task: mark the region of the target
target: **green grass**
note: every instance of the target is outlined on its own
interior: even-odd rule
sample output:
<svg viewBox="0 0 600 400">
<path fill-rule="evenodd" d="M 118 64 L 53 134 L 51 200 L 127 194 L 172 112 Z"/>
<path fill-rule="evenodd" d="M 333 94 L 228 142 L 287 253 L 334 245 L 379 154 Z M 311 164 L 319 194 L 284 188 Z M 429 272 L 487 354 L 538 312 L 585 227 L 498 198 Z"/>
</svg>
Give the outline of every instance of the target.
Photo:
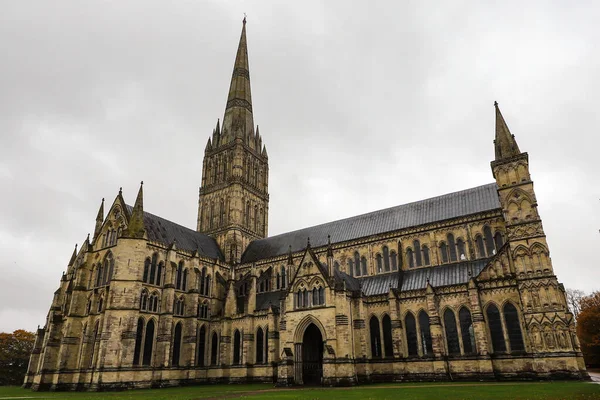
<svg viewBox="0 0 600 400">
<path fill-rule="evenodd" d="M 311 388 L 279 389 L 267 384 L 235 385 L 208 385 L 187 387 L 116 392 L 87 393 L 77 392 L 34 392 L 16 387 L 0 387 L 0 400 L 20 397 L 80 400 L 98 400 L 102 399 L 117 400 L 123 399 L 140 400 L 184 400 L 227 397 L 247 400 L 254 399 L 358 399 L 362 400 L 379 399 L 423 400 L 428 399 L 455 400 L 505 399 L 524 400 L 585 400 L 600 399 L 600 385 L 583 382 L 504 383 L 429 383 L 377 384 L 348 388 Z"/>
</svg>

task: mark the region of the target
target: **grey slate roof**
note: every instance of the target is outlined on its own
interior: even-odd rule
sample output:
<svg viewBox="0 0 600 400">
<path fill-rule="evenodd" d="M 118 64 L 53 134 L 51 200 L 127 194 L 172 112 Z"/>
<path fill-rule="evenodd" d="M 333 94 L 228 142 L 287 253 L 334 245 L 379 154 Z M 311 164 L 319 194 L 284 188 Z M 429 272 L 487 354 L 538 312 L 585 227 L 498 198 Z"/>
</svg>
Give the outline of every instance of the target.
<svg viewBox="0 0 600 400">
<path fill-rule="evenodd" d="M 467 283 L 470 280 L 469 271 L 471 271 L 473 277 L 477 277 L 490 259 L 482 259 L 478 260 L 461 262 L 439 266 L 420 268 L 412 270 L 404 271 L 401 291 L 417 290 L 426 288 L 428 277 L 433 288 L 438 287 L 455 285 Z M 362 278 L 358 278 L 362 288 L 362 292 L 367 296 L 372 296 L 385 294 L 389 293 L 389 288 L 398 289 L 399 277 L 398 271 L 391 273 L 383 274 Z"/>
<path fill-rule="evenodd" d="M 199 255 L 214 259 L 225 260 L 218 245 L 214 239 L 207 235 L 198 232 L 165 219 L 144 211 L 144 224 L 149 240 L 159 242 L 169 246 L 175 240 L 178 248 L 192 252 L 198 250 Z M 129 205 L 126 206 L 130 215 L 134 207 Z"/>
<path fill-rule="evenodd" d="M 493 183 L 432 198 L 377 211 L 290 232 L 251 242 L 242 257 L 242 264 L 286 254 L 291 244 L 292 252 L 303 250 L 309 237 L 314 248 L 327 245 L 327 236 L 331 235 L 331 243 L 337 243 L 401 229 L 473 214 L 500 208 L 496 183 Z"/>
<path fill-rule="evenodd" d="M 358 279 L 353 277 L 349 275 L 344 272 L 338 270 L 334 270 L 334 277 L 335 281 L 341 283 L 339 284 L 343 285 L 345 281 L 346 290 L 347 289 L 351 291 L 355 291 L 360 290 L 360 284 Z"/>
<path fill-rule="evenodd" d="M 389 293 L 389 288 L 398 289 L 399 273 L 397 272 L 379 275 L 369 276 L 364 278 L 360 278 L 359 281 L 361 285 L 363 293 L 367 296 L 371 296 L 385 294 Z"/>
<path fill-rule="evenodd" d="M 256 293 L 256 310 L 264 310 L 268 309 L 269 305 L 271 305 L 278 310 L 280 305 L 280 300 L 285 297 L 287 290 L 279 290 L 281 291 L 276 291 L 260 293 Z"/>
<path fill-rule="evenodd" d="M 477 277 L 486 265 L 489 259 L 479 259 L 481 260 L 467 261 L 445 265 L 405 271 L 401 291 L 405 291 L 422 289 L 427 286 L 427 278 L 429 278 L 430 282 L 433 287 L 448 286 L 467 283 L 470 279 L 469 274 L 470 270 L 473 277 Z"/>
</svg>

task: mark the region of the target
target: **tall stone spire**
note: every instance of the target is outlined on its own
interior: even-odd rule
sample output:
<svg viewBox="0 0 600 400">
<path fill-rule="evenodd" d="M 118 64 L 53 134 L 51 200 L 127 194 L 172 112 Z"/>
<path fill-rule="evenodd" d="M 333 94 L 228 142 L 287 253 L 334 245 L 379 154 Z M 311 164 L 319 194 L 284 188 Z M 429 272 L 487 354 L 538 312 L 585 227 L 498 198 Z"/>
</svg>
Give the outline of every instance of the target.
<svg viewBox="0 0 600 400">
<path fill-rule="evenodd" d="M 246 33 L 246 20 L 244 17 L 242 30 L 233 70 L 229 92 L 224 116 L 222 126 L 222 133 L 220 143 L 213 143 L 213 147 L 219 145 L 233 141 L 237 137 L 245 139 L 253 132 L 254 123 L 253 119 L 249 69 Z"/>
<path fill-rule="evenodd" d="M 515 136 L 511 134 L 496 101 L 494 103 L 496 114 L 496 128 L 494 144 L 495 144 L 495 160 L 498 161 L 516 156 L 521 153 L 514 137 Z"/>
<path fill-rule="evenodd" d="M 138 238 L 143 238 L 145 233 L 145 228 L 143 218 L 144 214 L 143 207 L 143 182 L 142 180 L 138 193 L 131 215 L 126 231 L 123 235 L 127 237 Z"/>
<path fill-rule="evenodd" d="M 97 238 L 100 232 L 104 219 L 104 198 L 102 198 L 102 200 L 96 219 L 96 223 L 94 233 L 94 239 Z"/>
</svg>

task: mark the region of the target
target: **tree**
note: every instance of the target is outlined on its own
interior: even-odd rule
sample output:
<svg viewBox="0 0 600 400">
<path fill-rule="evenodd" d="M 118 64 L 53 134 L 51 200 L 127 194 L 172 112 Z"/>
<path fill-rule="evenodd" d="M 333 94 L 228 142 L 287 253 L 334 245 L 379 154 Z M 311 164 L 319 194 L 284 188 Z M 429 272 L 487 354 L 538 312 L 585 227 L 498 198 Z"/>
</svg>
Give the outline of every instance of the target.
<svg viewBox="0 0 600 400">
<path fill-rule="evenodd" d="M 600 366 L 600 291 L 596 291 L 590 295 L 582 298 L 580 302 L 581 309 L 577 323 L 577 333 L 586 364 L 592 366 Z"/>
<path fill-rule="evenodd" d="M 567 304 L 574 316 L 576 320 L 577 319 L 581 310 L 581 306 L 580 305 L 581 299 L 585 296 L 585 292 L 581 290 L 577 289 L 566 289 L 566 294 Z"/>
<path fill-rule="evenodd" d="M 0 333 L 0 386 L 5 385 L 22 385 L 24 377 L 27 370 L 29 359 L 34 345 L 35 337 L 34 333 L 23 330 L 16 330 L 12 333 Z"/>
</svg>

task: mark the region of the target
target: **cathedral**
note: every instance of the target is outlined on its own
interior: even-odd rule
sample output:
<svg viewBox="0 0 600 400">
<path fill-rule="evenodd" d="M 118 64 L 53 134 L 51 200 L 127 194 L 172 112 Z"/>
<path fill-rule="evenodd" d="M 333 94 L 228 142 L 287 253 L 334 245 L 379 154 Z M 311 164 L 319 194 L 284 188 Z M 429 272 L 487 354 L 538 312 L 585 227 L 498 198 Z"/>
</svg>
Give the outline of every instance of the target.
<svg viewBox="0 0 600 400">
<path fill-rule="evenodd" d="M 522 152 L 495 103 L 495 156 L 490 167 L 494 180 L 489 184 L 268 237 L 268 153 L 253 119 L 245 19 L 234 64 L 224 116 L 216 125 L 205 147 L 196 231 L 143 210 L 143 182 L 132 206 L 120 190 L 111 205 L 101 202 L 93 232 L 72 255 L 54 296 L 43 328 L 39 328 L 23 386 L 37 390 L 113 390 L 221 382 L 271 382 L 276 385 L 355 385 L 359 383 L 426 380 L 587 379 L 572 314 L 567 307 L 564 288 L 555 276 L 529 170 L 528 153 Z"/>
</svg>

